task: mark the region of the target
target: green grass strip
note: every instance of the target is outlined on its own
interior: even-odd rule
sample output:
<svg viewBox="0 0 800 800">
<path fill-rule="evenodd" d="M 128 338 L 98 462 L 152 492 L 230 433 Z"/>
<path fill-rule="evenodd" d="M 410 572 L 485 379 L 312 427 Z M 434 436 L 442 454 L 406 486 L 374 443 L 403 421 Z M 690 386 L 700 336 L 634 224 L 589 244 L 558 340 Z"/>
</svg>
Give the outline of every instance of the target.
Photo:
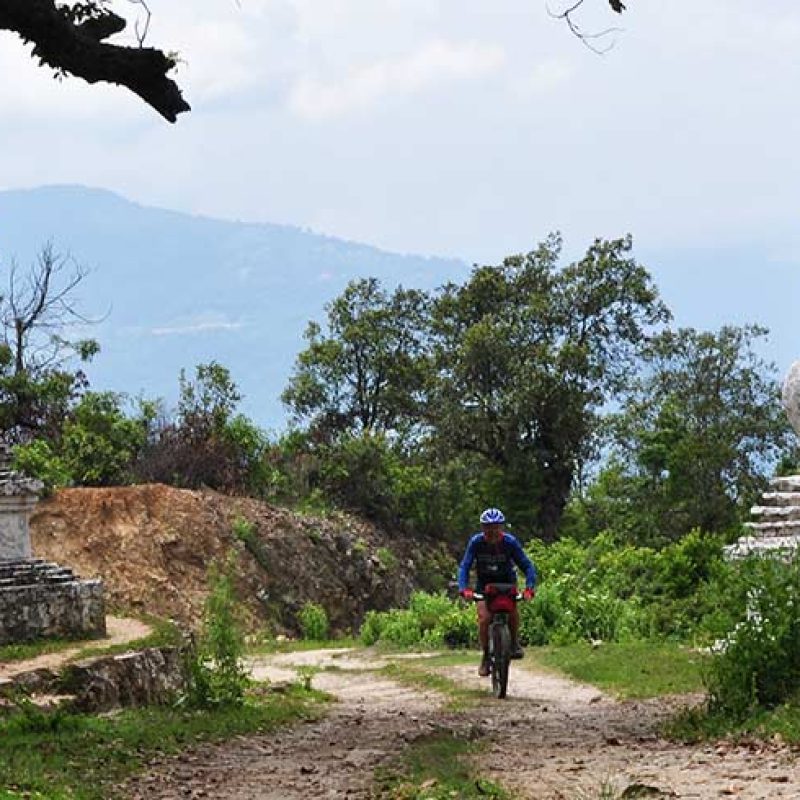
<svg viewBox="0 0 800 800">
<path fill-rule="evenodd" d="M 772 740 L 776 739 L 792 744 L 800 744 L 800 703 L 785 704 L 773 710 L 754 711 L 746 720 L 732 719 L 722 715 L 709 714 L 704 707 L 688 709 L 678 715 L 664 726 L 663 733 L 671 738 L 690 743 L 707 740 L 714 740 L 726 737 L 736 739 L 755 739 Z"/>
<path fill-rule="evenodd" d="M 84 642 L 79 642 L 61 639 L 51 639 L 33 642 L 13 644 L 0 646 L 0 663 L 6 663 L 23 661 L 35 658 L 41 655 L 60 652 L 78 646 Z"/>
<path fill-rule="evenodd" d="M 466 689 L 448 677 L 426 670 L 428 658 L 411 664 L 398 662 L 392 663 L 382 668 L 379 673 L 392 680 L 410 687 L 439 693 L 447 697 L 448 701 L 445 705 L 445 710 L 452 711 L 462 711 L 481 699 L 485 699 L 485 692 L 473 689 Z"/>
<path fill-rule="evenodd" d="M 0 799 L 45 797 L 49 800 L 98 800 L 107 796 L 110 788 L 144 767 L 153 756 L 176 753 L 197 742 L 222 740 L 238 735 L 270 731 L 284 724 L 318 715 L 323 696 L 295 686 L 284 692 L 264 692 L 241 707 L 219 709 L 212 711 L 184 711 L 168 708 L 129 710 L 110 716 L 20 714 L 0 720 L 0 740 L 2 747 L 0 772 Z"/>
<path fill-rule="evenodd" d="M 56 653 L 78 648 L 78 652 L 69 660 L 80 660 L 84 658 L 121 653 L 129 650 L 180 644 L 180 632 L 172 622 L 154 617 L 139 617 L 154 630 L 148 636 L 122 644 L 107 646 L 102 646 L 102 639 L 45 639 L 32 642 L 0 646 L 0 663 L 6 663 L 29 660 L 42 655 Z"/>
<path fill-rule="evenodd" d="M 703 691 L 702 669 L 706 656 L 673 643 L 638 641 L 629 643 L 605 643 L 598 647 L 583 643 L 560 647 L 530 648 L 527 653 L 542 666 L 558 670 L 579 681 L 591 684 L 618 697 L 641 699 L 673 694 L 683 694 Z"/>
<path fill-rule="evenodd" d="M 375 796 L 381 800 L 451 800 L 511 800 L 511 796 L 499 786 L 476 775 L 471 765 L 473 757 L 481 745 L 455 738 L 451 735 L 438 734 L 418 740 L 412 744 L 394 764 L 382 768 L 376 772 Z"/>
</svg>

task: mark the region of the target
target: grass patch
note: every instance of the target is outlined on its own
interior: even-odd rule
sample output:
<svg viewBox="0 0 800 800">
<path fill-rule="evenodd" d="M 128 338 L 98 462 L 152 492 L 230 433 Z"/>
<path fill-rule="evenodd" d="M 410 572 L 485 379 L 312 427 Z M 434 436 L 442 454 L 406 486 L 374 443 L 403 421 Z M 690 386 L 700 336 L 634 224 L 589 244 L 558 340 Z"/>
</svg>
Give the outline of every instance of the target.
<svg viewBox="0 0 800 800">
<path fill-rule="evenodd" d="M 220 740 L 243 734 L 267 732 L 292 721 L 317 716 L 323 695 L 294 686 L 281 693 L 262 691 L 250 698 L 245 706 L 199 712 L 162 708 L 129 710 L 109 716 L 62 715 L 45 727 L 34 717 L 22 714 L 0 719 L 0 738 L 3 754 L 0 764 L 0 799 L 45 797 L 52 800 L 98 800 L 107 796 L 112 787 L 139 770 L 154 756 L 172 754 L 200 741 Z"/>
<path fill-rule="evenodd" d="M 0 647 L 0 663 L 6 663 L 29 660 L 45 654 L 57 653 L 84 644 L 85 640 L 78 641 L 59 639 L 50 639 L 39 641 L 4 645 Z"/>
<path fill-rule="evenodd" d="M 421 667 L 428 666 L 435 668 L 439 668 L 455 666 L 474 665 L 476 670 L 480 660 L 480 653 L 476 650 L 472 651 L 466 650 L 454 650 L 452 651 L 443 651 L 434 655 L 414 657 L 409 658 L 404 662 L 412 665 Z"/>
<path fill-rule="evenodd" d="M 473 771 L 471 764 L 472 757 L 479 748 L 478 744 L 457 739 L 449 735 L 440 734 L 419 740 L 410 746 L 399 760 L 392 765 L 379 769 L 376 774 L 376 798 L 396 800 L 478 800 L 511 800 L 511 796 L 496 784 L 479 778 Z"/>
<path fill-rule="evenodd" d="M 629 643 L 606 643 L 596 649 L 586 642 L 562 647 L 531 648 L 528 652 L 536 662 L 546 667 L 554 668 L 582 682 L 588 683 L 622 698 L 647 698 L 672 694 L 681 694 L 702 691 L 702 666 L 707 657 L 673 643 L 657 642 L 633 642 Z"/>
<path fill-rule="evenodd" d="M 86 639 L 43 639 L 38 641 L 0 646 L 0 663 L 8 663 L 29 660 L 42 655 L 62 652 L 68 650 L 77 649 L 75 655 L 70 657 L 70 660 L 79 660 L 84 658 L 121 653 L 133 649 L 167 646 L 180 644 L 180 631 L 171 621 L 152 617 L 141 617 L 139 618 L 153 629 L 152 633 L 143 638 L 126 643 L 103 647 L 102 638 Z"/>
<path fill-rule="evenodd" d="M 457 683 L 444 676 L 423 669 L 414 664 L 402 663 L 395 662 L 382 668 L 379 673 L 394 681 L 414 688 L 436 692 L 447 697 L 448 701 L 445 708 L 450 711 L 462 711 L 478 700 L 485 699 L 485 691 L 464 688 Z"/>
<path fill-rule="evenodd" d="M 745 720 L 736 720 L 720 715 L 709 714 L 704 707 L 689 709 L 681 713 L 664 726 L 664 733 L 671 738 L 690 743 L 712 739 L 728 738 L 741 739 L 772 739 L 776 737 L 785 742 L 793 744 L 800 744 L 800 703 L 785 704 L 773 710 L 762 710 L 756 712 Z"/>
</svg>

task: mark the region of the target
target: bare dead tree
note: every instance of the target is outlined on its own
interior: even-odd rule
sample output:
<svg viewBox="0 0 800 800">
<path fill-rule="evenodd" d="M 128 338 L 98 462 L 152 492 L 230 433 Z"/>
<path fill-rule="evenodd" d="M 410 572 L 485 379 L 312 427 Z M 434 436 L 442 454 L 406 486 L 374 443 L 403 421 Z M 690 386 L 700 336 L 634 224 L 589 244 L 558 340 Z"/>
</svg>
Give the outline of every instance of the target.
<svg viewBox="0 0 800 800">
<path fill-rule="evenodd" d="M 88 270 L 68 256 L 56 253 L 52 244 L 47 242 L 42 248 L 33 267 L 23 274 L 16 262 L 12 262 L 9 272 L 8 293 L 6 297 L 1 319 L 5 343 L 12 356 L 15 376 L 32 369 L 40 370 L 58 366 L 68 354 L 72 355 L 77 351 L 83 357 L 92 355 L 96 348 L 87 340 L 70 341 L 62 333 L 71 326 L 96 323 L 101 320 L 88 318 L 78 310 L 75 291 L 88 274 Z"/>
<path fill-rule="evenodd" d="M 89 83 L 105 82 L 126 87 L 135 93 L 170 122 L 175 122 L 178 114 L 191 110 L 178 86 L 168 75 L 178 63 L 177 55 L 144 45 L 150 22 L 150 11 L 146 0 L 130 0 L 133 4 L 141 6 L 145 13 L 144 24 L 135 23 L 137 46 L 111 45 L 104 40 L 126 29 L 127 21 L 107 7 L 108 0 L 89 0 L 60 4 L 55 0 L 0 0 L 0 29 L 16 33 L 27 43 L 33 43 L 32 55 L 42 65 L 51 67 L 60 75 L 70 75 L 84 79 Z"/>
</svg>

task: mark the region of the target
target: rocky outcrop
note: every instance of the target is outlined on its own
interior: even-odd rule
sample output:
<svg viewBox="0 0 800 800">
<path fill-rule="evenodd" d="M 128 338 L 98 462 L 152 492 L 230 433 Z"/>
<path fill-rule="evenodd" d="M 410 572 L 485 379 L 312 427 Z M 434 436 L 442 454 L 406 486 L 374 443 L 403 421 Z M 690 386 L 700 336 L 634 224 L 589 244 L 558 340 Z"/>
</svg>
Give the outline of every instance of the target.
<svg viewBox="0 0 800 800">
<path fill-rule="evenodd" d="M 183 659 L 177 647 L 149 648 L 148 649 L 76 663 L 66 667 L 59 680 L 60 690 L 74 696 L 70 706 L 79 711 L 100 711 L 118 707 L 140 707 L 170 703 L 186 685 Z"/>
</svg>

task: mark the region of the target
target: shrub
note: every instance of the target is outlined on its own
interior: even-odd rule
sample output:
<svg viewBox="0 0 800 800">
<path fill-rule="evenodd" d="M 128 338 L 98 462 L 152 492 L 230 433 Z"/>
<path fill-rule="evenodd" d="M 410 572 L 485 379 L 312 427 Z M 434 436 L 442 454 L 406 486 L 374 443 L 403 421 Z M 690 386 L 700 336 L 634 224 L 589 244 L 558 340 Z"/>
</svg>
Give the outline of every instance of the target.
<svg viewBox="0 0 800 800">
<path fill-rule="evenodd" d="M 712 663 L 707 678 L 710 701 L 711 712 L 741 719 L 758 708 L 772 708 L 784 702 L 799 699 L 800 693 L 800 559 L 788 564 L 772 557 L 751 557 L 743 567 L 739 589 L 748 584 L 748 605 L 724 646 Z"/>
<path fill-rule="evenodd" d="M 306 602 L 298 614 L 298 618 L 303 638 L 307 640 L 316 641 L 322 641 L 328 639 L 329 629 L 329 622 L 327 613 L 323 607 L 317 604 L 310 602 Z"/>
<path fill-rule="evenodd" d="M 386 612 L 386 619 L 382 631 L 381 639 L 391 644 L 401 647 L 411 647 L 421 644 L 423 635 L 423 630 L 418 617 L 413 611 L 403 609 Z"/>
<path fill-rule="evenodd" d="M 387 616 L 385 613 L 380 612 L 373 610 L 369 610 L 366 615 L 360 631 L 360 639 L 364 645 L 369 646 L 376 644 L 381 639 Z"/>
<path fill-rule="evenodd" d="M 382 547 L 378 549 L 376 554 L 378 558 L 381 569 L 385 572 L 391 572 L 398 568 L 398 560 L 396 555 L 392 551 L 385 547 Z"/>
<path fill-rule="evenodd" d="M 56 453 L 48 442 L 42 439 L 36 439 L 27 444 L 17 446 L 14 451 L 14 468 L 26 475 L 39 479 L 45 484 L 45 488 L 49 491 L 57 487 L 69 485 L 72 481 L 72 477 L 68 467 L 60 455 Z"/>
<path fill-rule="evenodd" d="M 234 595 L 232 575 L 233 561 L 229 560 L 224 570 L 213 564 L 210 573 L 210 592 L 206 601 L 203 626 L 197 641 L 187 655 L 187 666 L 189 678 L 185 702 L 192 707 L 204 708 L 242 705 L 249 680 L 243 661 L 244 651 L 244 634 Z"/>
</svg>

